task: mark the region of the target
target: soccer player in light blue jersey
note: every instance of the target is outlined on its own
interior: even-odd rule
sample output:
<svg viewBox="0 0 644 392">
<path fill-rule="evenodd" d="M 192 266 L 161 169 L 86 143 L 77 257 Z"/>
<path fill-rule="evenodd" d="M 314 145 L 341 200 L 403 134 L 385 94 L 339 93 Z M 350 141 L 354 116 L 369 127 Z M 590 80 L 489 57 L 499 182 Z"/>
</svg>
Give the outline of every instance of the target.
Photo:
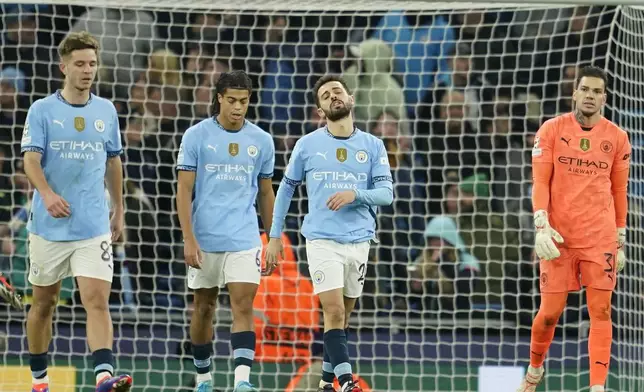
<svg viewBox="0 0 644 392">
<path fill-rule="evenodd" d="M 256 341 L 253 313 L 253 303 L 262 275 L 260 235 L 255 204 L 257 199 L 263 226 L 267 229 L 271 227 L 275 196 L 272 184 L 275 156 L 275 148 L 271 135 L 245 119 L 252 90 L 251 80 L 242 70 L 221 74 L 217 82 L 213 106 L 214 116 L 188 129 L 183 136 L 177 160 L 178 180 L 177 207 L 184 240 L 184 257 L 189 266 L 188 285 L 194 292 L 194 312 L 191 318 L 190 333 L 196 373 L 196 392 L 211 392 L 213 388 L 211 370 L 213 319 L 219 289 L 226 285 L 229 293 L 233 317 L 231 341 L 235 365 L 234 392 L 257 391 L 248 380 L 254 358 Z M 269 275 L 276 265 L 270 264 L 264 273 Z"/>
<path fill-rule="evenodd" d="M 27 333 L 34 392 L 48 392 L 47 353 L 52 336 L 52 319 L 63 279 L 72 276 L 76 278 L 82 302 L 87 314 L 87 341 L 93 357 L 97 392 L 129 391 L 133 381 L 129 375 L 113 377 L 113 328 L 108 306 L 108 302 L 113 274 L 112 242 L 120 237 L 124 224 L 122 188 L 121 139 L 116 109 L 110 101 L 96 96 L 90 92 L 97 70 L 98 41 L 85 31 L 68 35 L 59 46 L 60 68 L 65 77 L 64 87 L 52 95 L 33 103 L 29 110 L 20 147 L 24 155 L 24 170 L 35 190 L 27 227 L 29 235 L 30 282 L 33 286 L 33 303 L 28 313 Z M 111 220 L 105 190 L 105 181 L 113 204 Z"/>
<path fill-rule="evenodd" d="M 296 186 L 304 181 L 307 188 L 309 211 L 304 220 L 302 233 L 306 240 L 307 259 L 315 293 L 319 295 L 324 317 L 324 351 L 323 374 L 318 391 L 333 391 L 334 375 L 338 378 L 342 392 L 361 392 L 360 387 L 354 383 L 352 370 L 349 360 L 346 331 L 350 314 L 362 292 L 367 266 L 370 243 L 375 237 L 377 205 L 390 205 L 393 200 L 393 182 L 386 150 L 382 140 L 355 128 L 351 111 L 354 101 L 342 79 L 334 76 L 324 76 L 314 86 L 314 95 L 320 116 L 326 120 L 327 125 L 301 138 L 296 144 L 277 194 L 273 224 L 266 253 L 266 262 L 275 263 L 282 248 L 281 239 L 284 220 Z"/>
</svg>

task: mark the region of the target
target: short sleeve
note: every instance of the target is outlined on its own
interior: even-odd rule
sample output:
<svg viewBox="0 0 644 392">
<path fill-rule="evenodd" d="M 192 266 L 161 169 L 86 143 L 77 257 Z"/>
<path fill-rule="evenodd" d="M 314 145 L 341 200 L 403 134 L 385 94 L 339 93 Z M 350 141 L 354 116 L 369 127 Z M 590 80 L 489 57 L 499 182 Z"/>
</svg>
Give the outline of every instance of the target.
<svg viewBox="0 0 644 392">
<path fill-rule="evenodd" d="M 296 144 L 293 151 L 286 169 L 284 176 L 284 181 L 291 183 L 293 185 L 299 185 L 304 179 L 305 172 L 304 159 L 304 155 L 302 139 L 300 139 Z"/>
<path fill-rule="evenodd" d="M 532 150 L 532 163 L 553 163 L 553 153 L 554 145 L 553 141 L 555 130 L 555 125 L 553 124 L 553 120 L 549 120 L 542 125 L 535 136 L 534 143 Z"/>
<path fill-rule="evenodd" d="M 21 141 L 21 153 L 30 152 L 36 152 L 44 154 L 46 143 L 46 133 L 45 124 L 41 107 L 40 102 L 37 102 L 31 106 L 28 112 L 26 121 L 24 125 L 23 135 Z"/>
<path fill-rule="evenodd" d="M 268 136 L 266 145 L 262 152 L 263 156 L 262 160 L 262 164 L 259 176 L 261 178 L 272 178 L 273 176 L 275 161 L 275 148 L 273 138 Z"/>
<path fill-rule="evenodd" d="M 189 129 L 184 133 L 178 152 L 176 169 L 184 171 L 196 171 L 198 163 L 198 144 L 194 130 Z"/>
<path fill-rule="evenodd" d="M 624 170 L 629 167 L 630 163 L 631 153 L 631 146 L 628 135 L 625 131 L 617 130 L 620 132 L 619 149 L 614 158 L 613 166 L 613 170 L 618 171 Z"/>
<path fill-rule="evenodd" d="M 393 190 L 393 179 L 386 149 L 382 140 L 378 139 L 375 148 L 375 149 L 371 163 L 371 173 L 373 186 L 377 188 L 387 187 Z"/>
<path fill-rule="evenodd" d="M 115 108 L 113 108 L 113 114 L 110 125 L 108 139 L 106 145 L 106 151 L 108 157 L 113 157 L 118 156 L 123 154 L 123 150 L 118 115 Z"/>
</svg>

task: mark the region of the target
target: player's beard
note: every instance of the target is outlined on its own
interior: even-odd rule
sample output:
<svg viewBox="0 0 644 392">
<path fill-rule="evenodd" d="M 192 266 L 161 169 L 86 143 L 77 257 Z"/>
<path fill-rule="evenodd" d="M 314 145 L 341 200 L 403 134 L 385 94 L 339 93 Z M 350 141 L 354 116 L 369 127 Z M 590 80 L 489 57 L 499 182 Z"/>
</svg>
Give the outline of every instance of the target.
<svg viewBox="0 0 644 392">
<path fill-rule="evenodd" d="M 342 102 L 343 104 L 339 107 L 335 108 L 333 102 L 328 110 L 324 110 L 325 116 L 328 121 L 335 122 L 345 118 L 351 115 L 352 108 L 350 104 Z"/>
<path fill-rule="evenodd" d="M 600 112 L 600 110 L 598 109 L 589 110 L 585 110 L 580 107 L 580 105 L 579 104 L 576 111 L 577 113 L 577 117 L 591 118 L 592 117 L 596 114 Z"/>
</svg>

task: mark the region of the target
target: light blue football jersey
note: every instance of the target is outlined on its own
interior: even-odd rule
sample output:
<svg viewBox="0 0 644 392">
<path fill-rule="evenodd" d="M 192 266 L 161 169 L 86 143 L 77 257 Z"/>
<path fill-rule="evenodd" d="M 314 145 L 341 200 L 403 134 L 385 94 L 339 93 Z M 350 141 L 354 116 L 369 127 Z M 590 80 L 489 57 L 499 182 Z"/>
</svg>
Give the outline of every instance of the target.
<svg viewBox="0 0 644 392">
<path fill-rule="evenodd" d="M 248 250 L 261 245 L 257 216 L 256 202 L 259 178 L 272 178 L 275 160 L 275 149 L 272 136 L 248 120 L 239 131 L 230 131 L 223 128 L 214 117 L 202 121 L 187 130 L 183 136 L 177 159 L 177 170 L 196 171 L 194 198 L 192 206 L 192 221 L 194 234 L 202 251 L 210 252 L 227 252 Z"/>
<path fill-rule="evenodd" d="M 34 193 L 32 207 L 27 227 L 30 232 L 51 241 L 74 241 L 92 238 L 110 233 L 108 203 L 105 190 L 106 159 L 123 153 L 117 113 L 111 101 L 92 95 L 85 105 L 71 105 L 58 92 L 33 103 L 28 112 L 21 143 L 21 152 L 38 152 L 42 154 L 41 163 L 45 177 L 51 189 L 70 204 L 71 216 L 64 218 L 54 218 L 50 216 L 38 191 Z"/>
<path fill-rule="evenodd" d="M 325 203 L 334 193 L 345 190 L 365 190 L 386 187 L 393 191 L 393 182 L 386 149 L 381 139 L 357 129 L 347 138 L 334 137 L 325 126 L 301 138 L 296 144 L 283 179 L 294 186 L 305 181 L 308 198 L 308 213 L 305 217 L 302 229 L 303 236 L 308 240 L 327 239 L 342 243 L 351 243 L 367 241 L 375 237 L 377 206 L 360 203 L 353 203 L 343 207 L 337 211 L 331 211 Z"/>
</svg>

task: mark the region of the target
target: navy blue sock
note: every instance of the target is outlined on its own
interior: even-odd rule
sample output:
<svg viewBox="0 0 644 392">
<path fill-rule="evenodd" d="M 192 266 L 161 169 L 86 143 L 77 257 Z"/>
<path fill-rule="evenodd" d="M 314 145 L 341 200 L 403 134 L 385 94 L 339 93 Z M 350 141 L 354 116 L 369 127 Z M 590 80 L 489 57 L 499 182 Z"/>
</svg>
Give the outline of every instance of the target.
<svg viewBox="0 0 644 392">
<path fill-rule="evenodd" d="M 29 360 L 32 376 L 35 379 L 41 379 L 47 376 L 47 352 L 39 354 L 30 354 Z"/>
<path fill-rule="evenodd" d="M 206 374 L 210 373 L 211 367 L 211 352 L 212 344 L 208 344 L 198 345 L 192 344 L 193 362 L 196 370 L 198 374 Z"/>
<path fill-rule="evenodd" d="M 324 351 L 324 354 L 322 368 L 322 380 L 326 383 L 333 383 L 335 376 L 332 364 L 328 354 L 328 350 L 325 347 Z"/>
<path fill-rule="evenodd" d="M 231 334 L 231 342 L 233 351 L 234 363 L 235 368 L 241 365 L 252 367 L 255 353 L 256 336 L 254 331 L 245 331 Z"/>
<path fill-rule="evenodd" d="M 92 354 L 94 362 L 94 372 L 95 376 L 99 374 L 107 371 L 110 375 L 114 375 L 113 361 L 113 357 L 112 350 L 108 349 L 100 349 L 93 352 Z"/>
<path fill-rule="evenodd" d="M 335 375 L 338 379 L 340 386 L 342 386 L 353 379 L 352 368 L 349 359 L 348 347 L 346 338 L 345 331 L 341 329 L 332 329 L 324 333 L 324 342 L 325 352 L 328 352 Z"/>
</svg>

